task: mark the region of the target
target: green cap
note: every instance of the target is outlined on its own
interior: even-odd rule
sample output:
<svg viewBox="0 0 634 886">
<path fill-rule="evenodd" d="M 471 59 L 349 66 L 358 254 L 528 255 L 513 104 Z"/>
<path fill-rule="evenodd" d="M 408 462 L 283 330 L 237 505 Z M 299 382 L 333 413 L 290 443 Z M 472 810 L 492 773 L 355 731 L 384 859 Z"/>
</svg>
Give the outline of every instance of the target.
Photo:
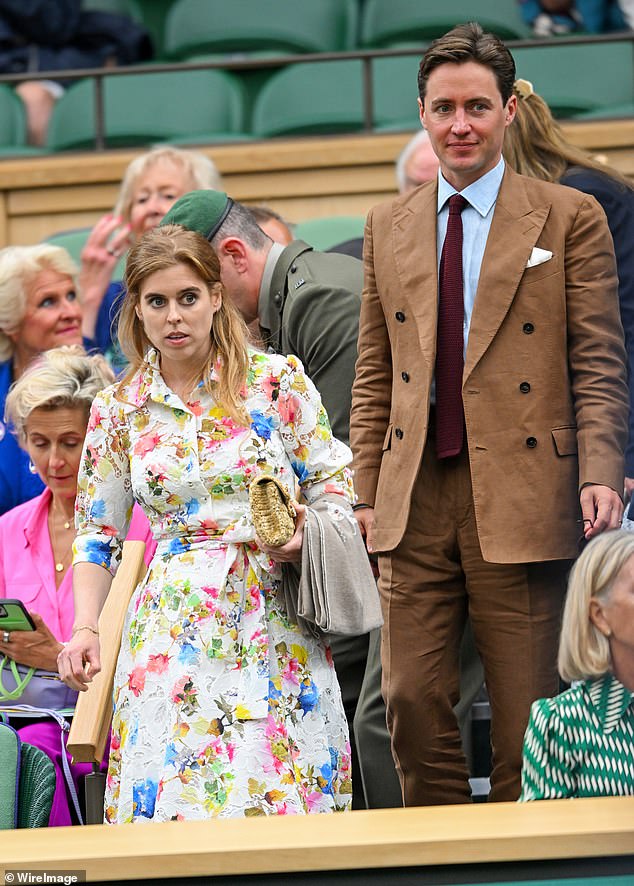
<svg viewBox="0 0 634 886">
<path fill-rule="evenodd" d="M 224 192 L 208 189 L 191 191 L 180 198 L 170 209 L 161 221 L 159 225 L 177 224 L 200 234 L 210 242 L 220 228 L 229 213 L 234 201 Z"/>
</svg>

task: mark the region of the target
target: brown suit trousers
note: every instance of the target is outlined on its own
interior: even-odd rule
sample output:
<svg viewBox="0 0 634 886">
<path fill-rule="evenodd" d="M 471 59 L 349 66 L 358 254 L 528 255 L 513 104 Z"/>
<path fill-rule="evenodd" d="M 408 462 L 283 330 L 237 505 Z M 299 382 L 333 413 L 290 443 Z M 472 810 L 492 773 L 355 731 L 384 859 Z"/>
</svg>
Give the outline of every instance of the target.
<svg viewBox="0 0 634 886">
<path fill-rule="evenodd" d="M 385 622 L 383 637 L 383 686 L 393 750 L 406 806 L 458 803 L 470 801 L 467 765 L 453 708 L 459 698 L 459 650 L 467 612 L 471 618 L 476 645 L 483 662 L 491 703 L 492 776 L 490 800 L 514 801 L 519 797 L 522 742 L 531 702 L 539 697 L 555 695 L 558 691 L 556 663 L 559 625 L 569 561 L 522 564 L 494 564 L 483 561 L 476 528 L 468 453 L 440 461 L 436 457 L 432 423 L 412 498 L 412 508 L 406 534 L 397 549 L 380 557 L 380 586 Z"/>
</svg>

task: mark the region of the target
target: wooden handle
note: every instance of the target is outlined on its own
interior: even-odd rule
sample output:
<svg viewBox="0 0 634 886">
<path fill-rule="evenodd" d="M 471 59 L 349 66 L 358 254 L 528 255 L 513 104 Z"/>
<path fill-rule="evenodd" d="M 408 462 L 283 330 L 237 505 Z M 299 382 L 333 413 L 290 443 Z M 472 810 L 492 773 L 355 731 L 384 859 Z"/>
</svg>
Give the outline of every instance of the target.
<svg viewBox="0 0 634 886">
<path fill-rule="evenodd" d="M 101 763 L 112 718 L 112 698 L 115 669 L 121 642 L 124 621 L 132 594 L 145 570 L 144 558 L 145 543 L 141 541 L 125 541 L 123 547 L 122 561 L 114 578 L 99 620 L 101 671 L 94 678 L 87 691 L 79 695 L 67 742 L 67 748 L 75 762 Z"/>
</svg>

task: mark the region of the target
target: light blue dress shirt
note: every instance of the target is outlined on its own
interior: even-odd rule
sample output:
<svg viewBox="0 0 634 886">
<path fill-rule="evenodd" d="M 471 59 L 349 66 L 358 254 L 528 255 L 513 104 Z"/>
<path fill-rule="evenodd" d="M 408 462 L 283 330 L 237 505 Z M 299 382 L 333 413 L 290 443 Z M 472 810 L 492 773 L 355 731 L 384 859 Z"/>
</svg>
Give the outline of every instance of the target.
<svg viewBox="0 0 634 886">
<path fill-rule="evenodd" d="M 460 192 L 469 203 L 462 211 L 463 233 L 463 287 L 464 309 L 463 332 L 465 357 L 469 332 L 481 267 L 495 206 L 505 167 L 504 160 L 502 157 L 494 168 Z M 449 215 L 448 200 L 453 194 L 458 193 L 453 186 L 448 183 L 439 170 L 438 187 L 437 258 L 439 268 Z"/>
</svg>

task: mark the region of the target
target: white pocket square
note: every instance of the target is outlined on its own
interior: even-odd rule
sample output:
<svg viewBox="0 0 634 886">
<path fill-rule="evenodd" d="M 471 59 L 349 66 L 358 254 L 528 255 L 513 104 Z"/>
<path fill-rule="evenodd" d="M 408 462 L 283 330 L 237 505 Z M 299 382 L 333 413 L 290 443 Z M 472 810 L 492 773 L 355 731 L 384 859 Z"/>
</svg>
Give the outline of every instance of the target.
<svg viewBox="0 0 634 886">
<path fill-rule="evenodd" d="M 533 247 L 531 254 L 526 265 L 526 268 L 530 268 L 543 263 L 551 259 L 553 255 L 551 251 L 543 249 L 537 247 Z"/>
</svg>

